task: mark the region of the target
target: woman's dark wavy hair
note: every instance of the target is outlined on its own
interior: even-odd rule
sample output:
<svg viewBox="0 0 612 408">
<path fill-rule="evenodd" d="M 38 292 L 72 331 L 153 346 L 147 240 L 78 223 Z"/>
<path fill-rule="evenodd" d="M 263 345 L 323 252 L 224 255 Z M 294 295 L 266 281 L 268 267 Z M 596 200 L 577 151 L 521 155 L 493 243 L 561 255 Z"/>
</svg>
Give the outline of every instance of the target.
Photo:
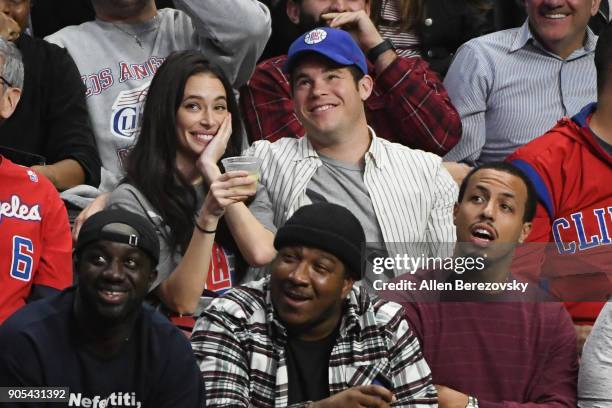
<svg viewBox="0 0 612 408">
<path fill-rule="evenodd" d="M 418 31 L 421 24 L 425 18 L 427 13 L 427 6 L 428 0 L 399 0 L 399 9 L 400 19 L 398 23 L 395 27 L 398 32 L 409 32 L 414 30 Z M 490 0 L 464 0 L 465 7 L 471 7 L 477 11 L 482 15 L 492 11 L 493 8 Z M 386 22 L 382 17 L 382 12 L 383 0 L 371 0 L 371 13 L 372 19 L 377 27 Z M 510 0 L 501 0 L 505 2 Z"/>
<path fill-rule="evenodd" d="M 399 0 L 399 9 L 400 15 L 399 26 L 395 27 L 401 32 L 409 32 L 415 29 L 424 18 L 425 12 L 425 6 L 426 0 Z M 383 22 L 382 13 L 382 6 L 384 2 L 383 0 L 376 1 L 372 1 L 371 17 L 378 28 Z"/>
<path fill-rule="evenodd" d="M 126 164 L 127 175 L 125 181 L 137 187 L 159 213 L 172 232 L 170 246 L 173 251 L 178 249 L 183 255 L 188 245 L 193 231 L 197 200 L 195 188 L 178 171 L 176 160 L 178 144 L 176 128 L 176 114 L 182 101 L 187 80 L 194 75 L 204 73 L 211 74 L 220 80 L 226 92 L 228 109 L 232 116 L 232 132 L 224 157 L 240 155 L 241 145 L 241 119 L 236 99 L 231 86 L 225 75 L 220 68 L 206 60 L 203 54 L 197 51 L 184 51 L 171 54 L 159 68 L 152 81 L 148 91 L 143 114 L 141 131 L 138 140 L 129 154 Z"/>
</svg>

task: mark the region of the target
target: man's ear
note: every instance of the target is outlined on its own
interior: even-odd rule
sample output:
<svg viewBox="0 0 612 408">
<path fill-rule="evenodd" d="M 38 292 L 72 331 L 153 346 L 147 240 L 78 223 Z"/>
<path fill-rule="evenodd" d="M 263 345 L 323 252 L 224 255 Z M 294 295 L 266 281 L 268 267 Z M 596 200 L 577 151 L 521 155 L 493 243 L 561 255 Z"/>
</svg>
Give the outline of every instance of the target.
<svg viewBox="0 0 612 408">
<path fill-rule="evenodd" d="M 530 222 L 524 222 L 522 228 L 521 233 L 519 237 L 518 241 L 521 245 L 526 240 L 530 233 L 532 229 L 532 223 Z"/>
<path fill-rule="evenodd" d="M 371 7 L 372 1 L 370 0 L 366 0 L 364 9 L 365 13 L 369 16 L 371 15 Z"/>
<path fill-rule="evenodd" d="M 345 277 L 344 277 L 342 289 L 341 294 L 342 299 L 345 299 L 348 295 L 352 289 L 354 283 L 354 279 L 350 276 L 349 277 L 348 271 L 345 270 Z"/>
<path fill-rule="evenodd" d="M 4 93 L 1 97 L 4 99 L 4 103 L 1 104 L 0 113 L 0 118 L 7 119 L 13 114 L 16 108 L 21 96 L 21 89 L 17 88 L 9 87 Z"/>
<path fill-rule="evenodd" d="M 360 96 L 362 100 L 363 101 L 367 100 L 370 95 L 371 95 L 373 88 L 373 83 L 374 85 L 373 78 L 368 75 L 366 75 L 360 79 L 358 83 L 358 88 Z"/>
<path fill-rule="evenodd" d="M 155 269 L 152 269 L 149 276 L 149 286 L 151 286 L 155 281 L 158 275 L 158 271 L 155 267 Z"/>
<path fill-rule="evenodd" d="M 591 16 L 595 16 L 598 12 L 600 7 L 601 1 L 602 0 L 594 0 L 592 1 L 591 12 Z M 607 1 L 609 0 L 604 0 Z"/>
<path fill-rule="evenodd" d="M 300 6 L 293 0 L 288 0 L 286 6 L 286 12 L 289 19 L 293 24 L 299 24 L 300 20 Z"/>
</svg>

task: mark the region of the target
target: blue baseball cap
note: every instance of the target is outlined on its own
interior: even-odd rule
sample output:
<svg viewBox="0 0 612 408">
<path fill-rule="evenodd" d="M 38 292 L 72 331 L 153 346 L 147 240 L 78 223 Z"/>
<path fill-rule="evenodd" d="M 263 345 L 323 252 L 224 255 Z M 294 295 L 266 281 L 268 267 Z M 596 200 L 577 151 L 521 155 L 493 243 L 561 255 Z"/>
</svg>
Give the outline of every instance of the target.
<svg viewBox="0 0 612 408">
<path fill-rule="evenodd" d="M 312 52 L 317 53 L 343 66 L 356 65 L 364 74 L 368 73 L 367 65 L 365 55 L 350 35 L 350 34 L 343 30 L 326 27 L 322 27 L 307 32 L 292 43 L 288 52 L 288 58 L 284 65 L 283 70 L 285 73 L 289 73 L 297 59 L 304 53 Z"/>
</svg>

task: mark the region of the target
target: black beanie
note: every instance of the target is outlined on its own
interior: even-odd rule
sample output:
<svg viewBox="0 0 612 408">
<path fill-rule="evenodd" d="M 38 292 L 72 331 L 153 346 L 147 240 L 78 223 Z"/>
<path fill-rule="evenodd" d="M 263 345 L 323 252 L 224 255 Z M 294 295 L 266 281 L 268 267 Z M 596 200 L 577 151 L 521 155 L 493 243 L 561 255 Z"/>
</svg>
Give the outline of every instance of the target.
<svg viewBox="0 0 612 408">
<path fill-rule="evenodd" d="M 278 250 L 283 247 L 300 245 L 320 249 L 330 253 L 339 258 L 344 264 L 350 276 L 356 281 L 361 279 L 361 247 L 365 242 L 365 235 L 359 220 L 346 208 L 335 204 L 327 203 L 318 203 L 299 208 L 277 232 L 274 242 L 274 247 Z"/>
</svg>

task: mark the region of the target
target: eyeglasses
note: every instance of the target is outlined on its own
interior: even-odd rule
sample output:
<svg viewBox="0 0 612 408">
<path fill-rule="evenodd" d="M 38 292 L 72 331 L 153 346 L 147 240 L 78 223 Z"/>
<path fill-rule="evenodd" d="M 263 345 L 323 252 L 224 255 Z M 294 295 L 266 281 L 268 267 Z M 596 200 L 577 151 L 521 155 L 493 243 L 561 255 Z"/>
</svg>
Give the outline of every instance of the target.
<svg viewBox="0 0 612 408">
<path fill-rule="evenodd" d="M 12 88 L 13 86 L 9 81 L 2 76 L 0 74 L 0 81 L 1 79 L 3 83 L 4 82 L 7 86 Z"/>
</svg>

